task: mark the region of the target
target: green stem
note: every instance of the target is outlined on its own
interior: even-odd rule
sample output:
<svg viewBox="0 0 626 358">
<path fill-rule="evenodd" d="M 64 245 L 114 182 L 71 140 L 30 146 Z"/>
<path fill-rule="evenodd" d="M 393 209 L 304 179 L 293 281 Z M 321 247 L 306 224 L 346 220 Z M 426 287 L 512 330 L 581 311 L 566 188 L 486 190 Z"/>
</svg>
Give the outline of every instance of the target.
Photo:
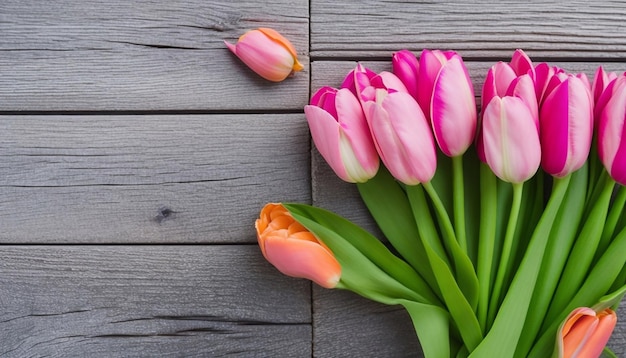
<svg viewBox="0 0 626 358">
<path fill-rule="evenodd" d="M 513 183 L 513 199 L 505 236 L 495 282 L 493 291 L 491 295 L 491 301 L 489 306 L 488 319 L 489 322 L 493 322 L 501 301 L 502 299 L 502 293 L 504 286 L 504 279 L 507 275 L 507 269 L 511 255 L 511 251 L 519 214 L 522 199 L 523 187 L 523 183 Z"/>
<path fill-rule="evenodd" d="M 470 358 L 490 357 L 511 358 L 515 355 L 514 348 L 523 333 L 523 328 L 528 311 L 534 287 L 539 275 L 539 271 L 546 247 L 550 229 L 553 221 L 561 204 L 569 183 L 570 175 L 560 179 L 555 179 L 553 191 L 544 211 L 534 231 L 526 252 L 492 326 L 489 332 L 476 349 L 472 351 Z"/>
<path fill-rule="evenodd" d="M 602 234 L 594 260 L 595 263 L 604 252 L 609 245 L 611 240 L 614 236 L 615 230 L 626 203 L 626 190 L 623 186 L 619 186 L 617 194 L 615 197 L 606 220 Z"/>
<path fill-rule="evenodd" d="M 453 172 L 453 203 L 455 231 L 457 239 L 461 248 L 465 253 L 468 250 L 467 245 L 465 218 L 465 202 L 464 185 L 463 162 L 463 156 L 459 155 L 452 158 Z"/>
<path fill-rule="evenodd" d="M 491 276 L 494 247 L 494 239 L 496 235 L 497 193 L 497 180 L 495 175 L 486 164 L 480 163 L 480 181 L 481 207 L 477 270 L 480 290 L 477 315 L 484 334 L 486 331 L 486 327 L 488 307 L 491 288 Z"/>
<path fill-rule="evenodd" d="M 430 182 L 426 183 L 421 184 L 430 197 L 438 217 L 444 238 L 444 241 L 457 240 L 453 225 L 443 203 L 435 189 Z"/>
</svg>

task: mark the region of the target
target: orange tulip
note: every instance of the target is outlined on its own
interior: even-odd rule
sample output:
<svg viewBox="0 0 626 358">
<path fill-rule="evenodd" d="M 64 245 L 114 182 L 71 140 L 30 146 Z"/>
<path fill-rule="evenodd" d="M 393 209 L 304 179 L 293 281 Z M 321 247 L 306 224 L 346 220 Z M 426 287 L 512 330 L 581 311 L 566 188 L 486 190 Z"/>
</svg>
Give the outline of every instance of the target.
<svg viewBox="0 0 626 358">
<path fill-rule="evenodd" d="M 269 81 L 278 82 L 283 80 L 293 73 L 303 69 L 302 64 L 298 61 L 296 51 L 291 42 L 275 30 L 268 28 L 260 28 L 258 29 L 249 31 L 242 35 L 236 44 L 232 44 L 225 41 L 224 42 L 229 49 L 249 67 L 258 74 Z"/>
<path fill-rule="evenodd" d="M 600 356 L 610 337 L 613 330 L 616 325 L 617 317 L 615 312 L 609 308 L 599 312 L 595 312 L 592 308 L 582 307 L 572 311 L 561 326 L 558 335 L 558 345 L 559 353 L 558 357 L 567 358 L 596 358 Z"/>
<path fill-rule="evenodd" d="M 289 276 L 309 279 L 326 288 L 333 288 L 338 284 L 341 274 L 341 267 L 331 251 L 309 231 L 292 217 L 290 213 L 281 204 L 269 203 L 261 210 L 260 217 L 255 223 L 259 245 L 265 258 L 281 272 Z"/>
</svg>

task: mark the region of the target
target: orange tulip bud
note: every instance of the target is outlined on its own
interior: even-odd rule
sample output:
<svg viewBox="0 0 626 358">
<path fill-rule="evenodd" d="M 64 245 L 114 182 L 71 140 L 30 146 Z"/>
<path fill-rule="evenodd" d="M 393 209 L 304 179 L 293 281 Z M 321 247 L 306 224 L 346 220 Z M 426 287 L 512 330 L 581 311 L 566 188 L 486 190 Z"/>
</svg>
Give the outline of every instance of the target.
<svg viewBox="0 0 626 358">
<path fill-rule="evenodd" d="M 596 358 L 600 356 L 610 337 L 616 325 L 617 317 L 615 312 L 609 308 L 596 313 L 593 309 L 585 307 L 580 307 L 571 312 L 562 325 L 558 335 L 558 341 L 559 357 L 564 358 Z"/>
<path fill-rule="evenodd" d="M 309 279 L 326 288 L 332 288 L 336 286 L 341 276 L 341 267 L 331 251 L 309 231 L 292 217 L 290 213 L 281 204 L 269 203 L 261 210 L 260 216 L 255 223 L 259 245 L 265 258 L 280 271 L 289 276 Z"/>
<path fill-rule="evenodd" d="M 296 71 L 301 71 L 303 67 L 298 60 L 295 48 L 288 40 L 275 30 L 268 28 L 261 28 L 247 32 L 239 38 L 238 42 L 234 45 L 225 41 L 224 42 L 229 49 L 249 67 L 255 72 L 267 80 L 275 82 L 280 82 Z"/>
</svg>

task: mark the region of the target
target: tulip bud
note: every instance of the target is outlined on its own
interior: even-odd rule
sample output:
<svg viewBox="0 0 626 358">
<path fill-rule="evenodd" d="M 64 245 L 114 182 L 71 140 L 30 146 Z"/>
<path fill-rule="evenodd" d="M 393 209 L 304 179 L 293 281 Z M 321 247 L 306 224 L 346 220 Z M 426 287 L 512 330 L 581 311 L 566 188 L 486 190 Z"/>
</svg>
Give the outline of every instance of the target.
<svg viewBox="0 0 626 358">
<path fill-rule="evenodd" d="M 350 90 L 344 88 L 339 90 L 329 87 L 323 87 L 312 96 L 310 105 L 305 106 L 304 110 L 309 126 L 313 140 L 319 152 L 341 180 L 354 183 L 367 181 L 377 173 L 379 166 L 379 159 L 361 106 L 358 100 Z"/>
<path fill-rule="evenodd" d="M 601 65 L 599 66 L 595 73 L 592 85 L 592 92 L 594 99 L 594 103 L 597 104 L 600 97 L 603 91 L 605 90 L 609 83 L 617 77 L 616 73 L 612 72 L 606 72 Z"/>
<path fill-rule="evenodd" d="M 308 230 L 293 218 L 289 212 L 280 204 L 269 203 L 261 210 L 260 217 L 256 220 L 255 225 L 259 245 L 265 258 L 281 272 L 286 275 L 299 278 L 309 279 L 326 288 L 334 288 L 338 283 L 341 276 L 341 267 L 332 252 Z"/>
<path fill-rule="evenodd" d="M 409 94 L 417 100 L 417 88 L 419 69 L 419 63 L 415 55 L 411 52 L 407 50 L 402 50 L 393 54 L 392 59 L 392 64 L 393 72 L 402 82 L 405 86 Z"/>
<path fill-rule="evenodd" d="M 361 64 L 357 63 L 356 67 L 346 75 L 341 85 L 341 88 L 346 88 L 350 90 L 360 101 L 361 99 L 361 92 L 367 87 L 371 85 L 370 80 L 377 75 L 375 72 L 365 67 Z"/>
<path fill-rule="evenodd" d="M 450 157 L 462 155 L 474 141 L 476 132 L 477 120 L 477 113 L 473 87 L 467 70 L 460 56 L 454 54 L 441 68 L 436 78 L 433 89 L 430 107 L 432 129 L 439 147 L 443 153 Z"/>
<path fill-rule="evenodd" d="M 625 123 L 626 119 L 626 76 L 622 75 L 609 85 L 602 96 L 603 98 L 607 94 L 606 102 L 600 109 L 600 113 L 598 119 L 598 154 L 607 171 L 615 181 L 622 185 L 626 185 L 626 127 Z"/>
<path fill-rule="evenodd" d="M 551 67 L 546 63 L 539 63 L 535 68 L 535 88 L 537 99 L 540 107 L 543 101 L 549 94 L 552 88 L 548 89 L 548 85 L 550 80 L 557 74 L 564 73 L 564 71 L 560 68 L 555 66 Z"/>
<path fill-rule="evenodd" d="M 249 67 L 258 74 L 269 81 L 278 82 L 282 81 L 294 72 L 301 71 L 303 67 L 298 60 L 295 48 L 290 41 L 285 38 L 275 30 L 268 28 L 260 28 L 247 32 L 239 38 L 238 42 L 234 45 L 225 41 L 224 42 L 229 49 Z"/>
<path fill-rule="evenodd" d="M 608 342 L 617 322 L 617 317 L 615 312 L 609 308 L 597 313 L 592 308 L 582 307 L 572 311 L 561 325 L 557 338 L 558 358 L 581 358 L 600 357 L 601 353 Z"/>
<path fill-rule="evenodd" d="M 383 162 L 395 178 L 408 185 L 414 185 L 430 181 L 434 175 L 436 168 L 436 154 L 433 137 L 428 123 L 418 104 L 412 96 L 405 92 L 389 91 L 383 88 L 376 88 L 376 100 L 366 102 L 363 107 L 379 154 Z"/>
<path fill-rule="evenodd" d="M 563 177 L 583 166 L 588 156 L 591 146 L 593 126 L 593 105 L 590 92 L 582 80 L 570 75 L 557 85 L 545 99 L 540 111 L 540 132 L 542 159 L 542 166 L 546 172 L 557 177 Z M 552 78 L 560 78 L 558 74 Z"/>
<path fill-rule="evenodd" d="M 495 174 L 504 181 L 515 183 L 521 183 L 532 177 L 539 168 L 541 157 L 541 146 L 539 140 L 539 134 L 533 113 L 522 99 L 518 97 L 507 96 L 505 97 L 493 97 L 491 101 L 486 107 L 483 115 L 482 130 L 485 158 L 487 163 Z"/>
</svg>

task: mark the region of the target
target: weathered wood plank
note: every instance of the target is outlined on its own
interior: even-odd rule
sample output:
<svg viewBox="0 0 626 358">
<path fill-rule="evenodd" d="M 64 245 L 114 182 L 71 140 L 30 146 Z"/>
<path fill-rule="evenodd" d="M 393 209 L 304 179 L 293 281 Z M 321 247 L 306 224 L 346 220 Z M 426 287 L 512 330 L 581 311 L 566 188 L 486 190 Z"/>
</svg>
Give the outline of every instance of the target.
<svg viewBox="0 0 626 358">
<path fill-rule="evenodd" d="M 255 242 L 253 223 L 262 205 L 270 201 L 287 201 L 310 202 L 310 158 L 308 130 L 302 114 L 264 115 L 99 116 L 0 116 L 0 242 L 27 243 L 128 242 L 158 243 L 179 242 Z"/>
<path fill-rule="evenodd" d="M 583 58 L 618 58 L 626 56 L 626 33 L 621 23 L 626 15 L 626 3 L 615 1 L 588 2 L 582 1 L 557 2 L 473 1 L 439 2 L 375 1 L 344 2 L 340 7 L 333 0 L 320 0 L 311 3 L 311 57 L 352 57 L 386 56 L 392 51 L 406 48 L 418 51 L 424 48 L 436 48 L 457 50 L 464 56 L 506 57 L 517 48 L 522 48 L 535 56 Z"/>
<path fill-rule="evenodd" d="M 313 292 L 313 339 L 314 356 L 320 358 L 349 357 L 403 357 L 412 358 L 423 357 L 410 318 L 404 309 L 399 306 L 387 306 L 370 301 L 351 292 L 335 290 L 328 290 L 314 285 Z"/>
<path fill-rule="evenodd" d="M 228 246 L 0 246 L 0 357 L 46 356 L 56 357 L 153 356 L 232 356 L 300 357 L 311 356 L 311 338 L 310 284 L 306 281 L 293 279 L 281 275 L 265 261 L 256 245 Z"/>
<path fill-rule="evenodd" d="M 297 0 L 276 0 L 264 2 L 263 7 L 252 1 L 170 1 L 162 3 L 145 0 L 132 2 L 120 1 L 109 2 L 65 0 L 33 4 L 20 1 L 3 1 L 0 7 L 0 111 L 179 110 L 290 110 L 301 108 L 308 92 L 308 69 L 279 84 L 269 83 L 252 72 L 225 48 L 223 40 L 234 42 L 246 31 L 260 26 L 276 28 L 293 42 L 306 69 L 308 62 L 308 2 Z"/>
</svg>

